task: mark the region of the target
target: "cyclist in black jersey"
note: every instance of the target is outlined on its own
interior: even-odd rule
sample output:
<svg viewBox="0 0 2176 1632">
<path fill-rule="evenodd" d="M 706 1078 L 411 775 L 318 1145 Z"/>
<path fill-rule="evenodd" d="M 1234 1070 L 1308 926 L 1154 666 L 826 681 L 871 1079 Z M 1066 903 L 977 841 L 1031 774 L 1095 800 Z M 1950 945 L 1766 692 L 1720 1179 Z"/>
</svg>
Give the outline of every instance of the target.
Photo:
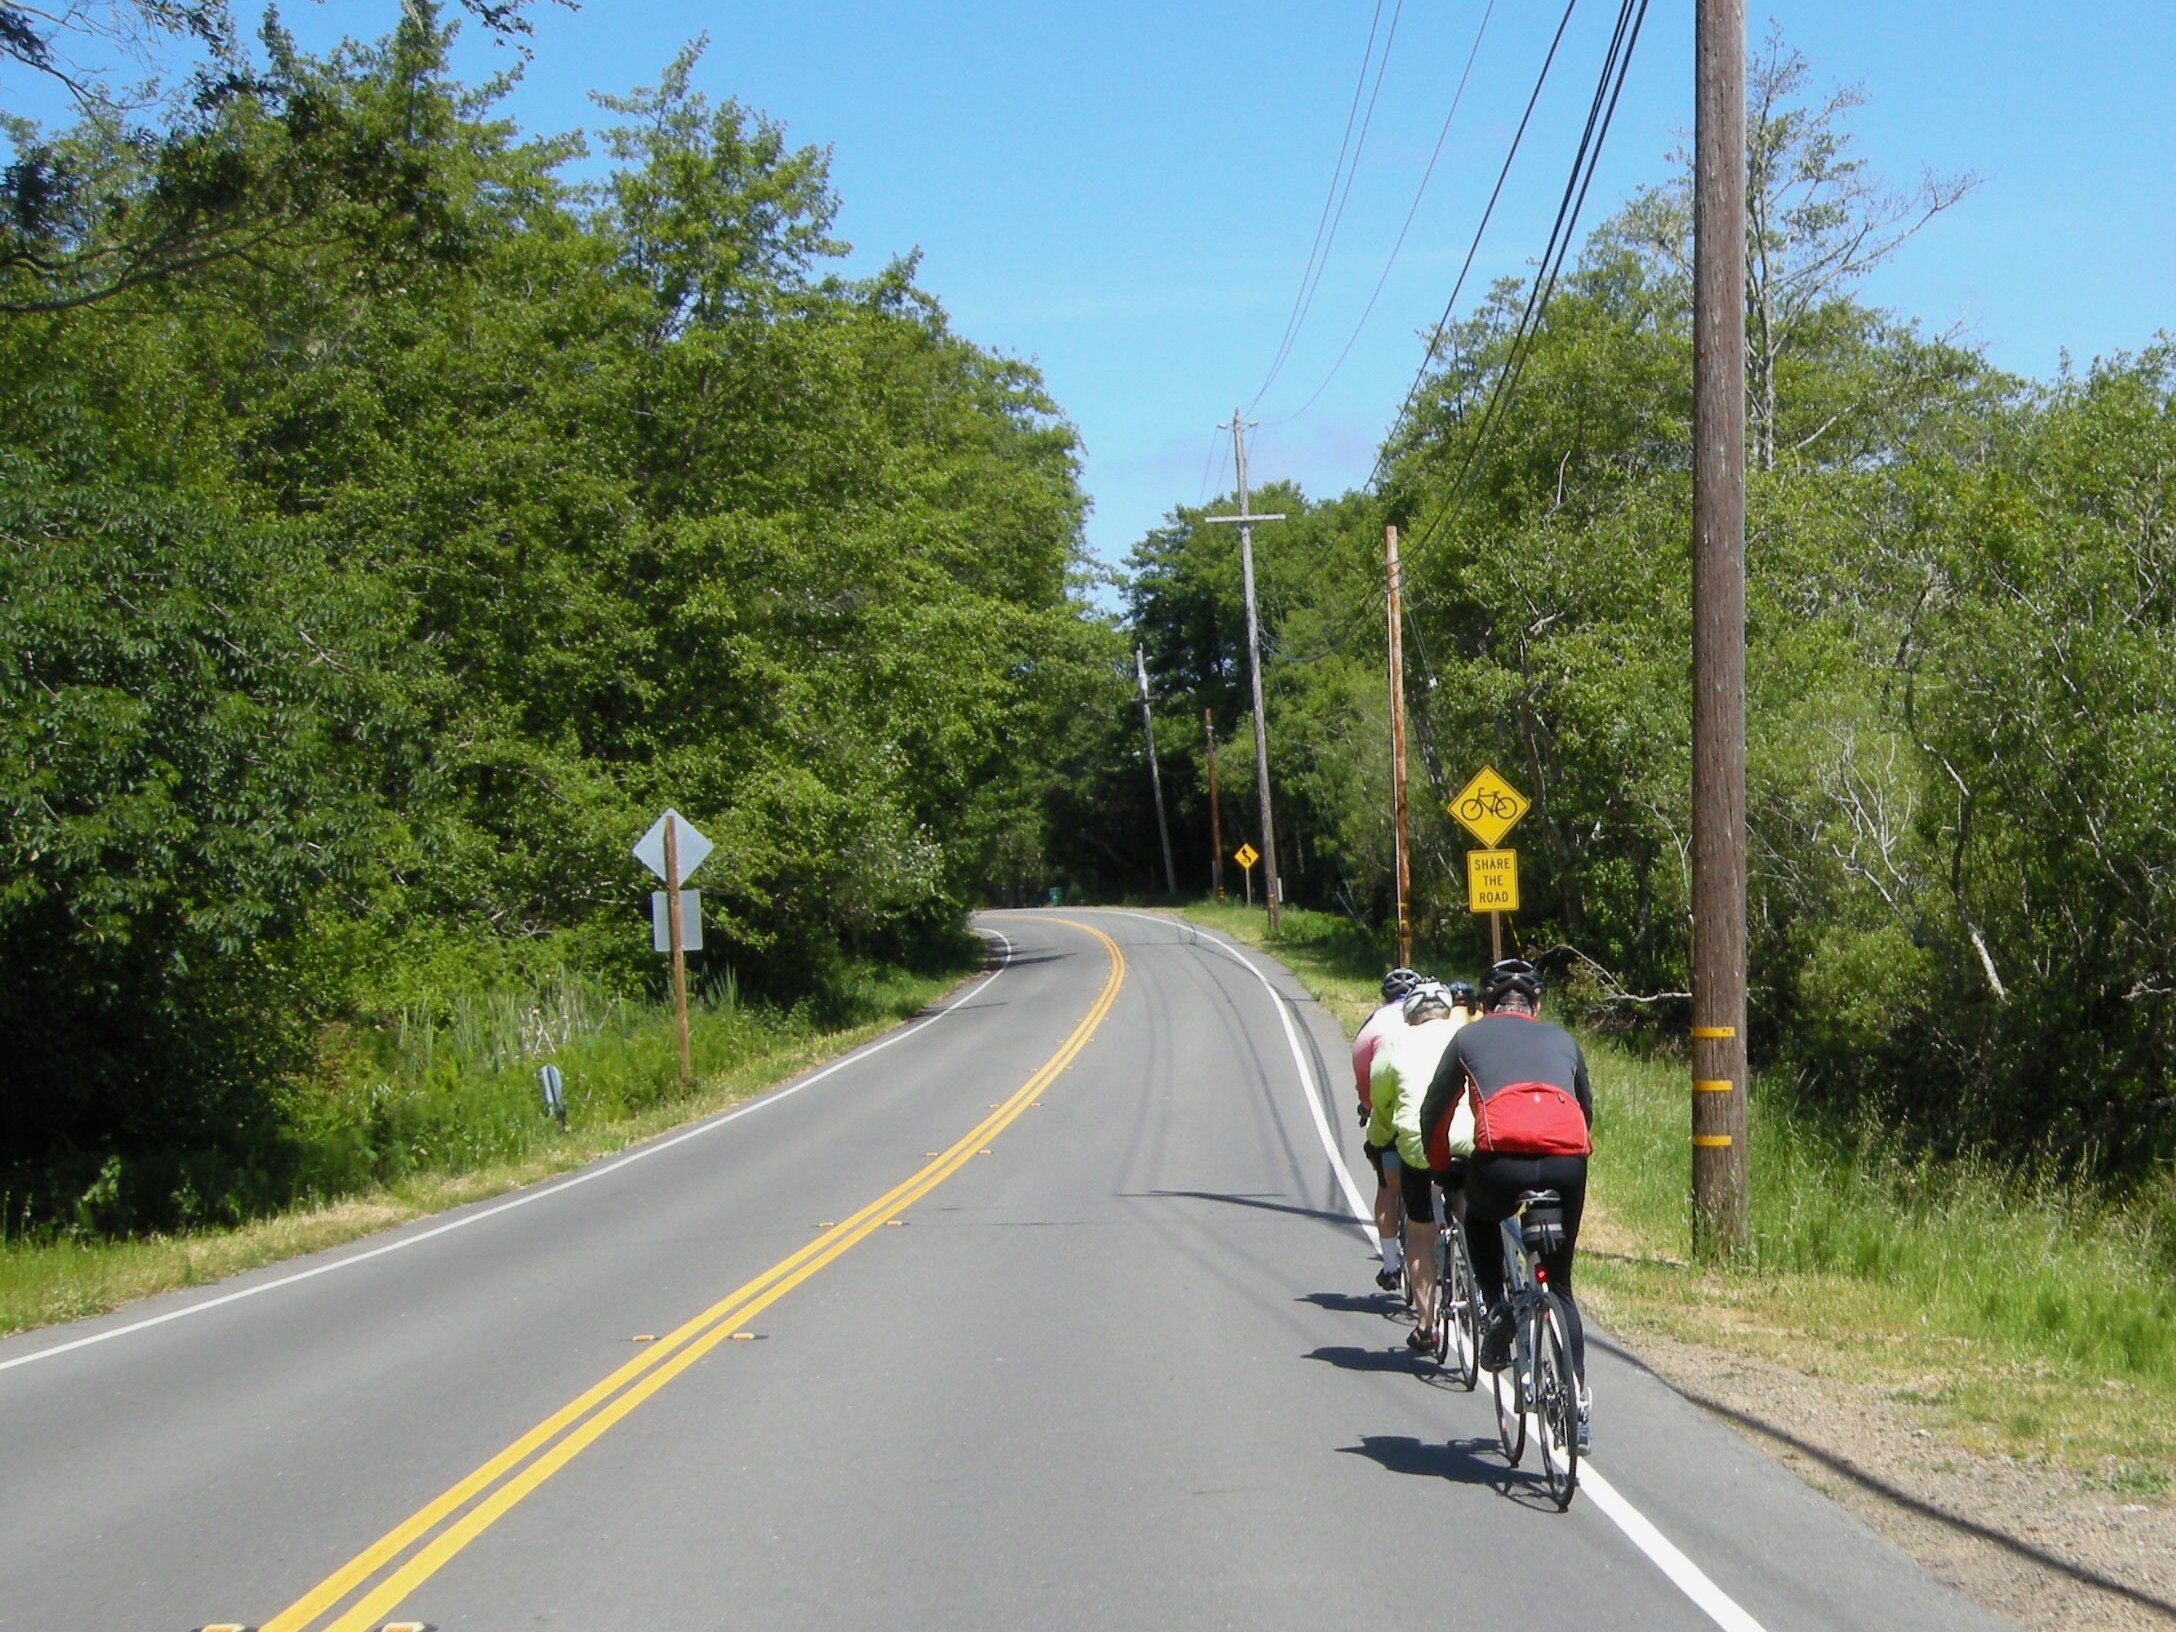
<svg viewBox="0 0 2176 1632">
<path fill-rule="evenodd" d="M 1539 1260 L 1564 1307 L 1574 1367 L 1580 1377 L 1580 1436 L 1587 1434 L 1583 1323 L 1573 1295 L 1573 1261 L 1585 1194 L 1592 1116 L 1591 1087 L 1582 1051 L 1570 1034 L 1538 1017 L 1541 981 L 1530 962 L 1511 958 L 1493 965 L 1481 983 L 1483 1017 L 1459 1029 L 1441 1059 L 1421 1107 L 1421 1129 L 1432 1168 L 1448 1171 L 1450 1121 L 1461 1100 L 1470 1096 L 1474 1120 L 1474 1151 L 1465 1171 L 1465 1230 L 1478 1286 L 1489 1307 L 1480 1363 L 1497 1370 L 1506 1363 L 1511 1335 L 1498 1226 L 1516 1212 L 1520 1193 L 1553 1189 L 1562 1200 L 1564 1243 Z"/>
</svg>

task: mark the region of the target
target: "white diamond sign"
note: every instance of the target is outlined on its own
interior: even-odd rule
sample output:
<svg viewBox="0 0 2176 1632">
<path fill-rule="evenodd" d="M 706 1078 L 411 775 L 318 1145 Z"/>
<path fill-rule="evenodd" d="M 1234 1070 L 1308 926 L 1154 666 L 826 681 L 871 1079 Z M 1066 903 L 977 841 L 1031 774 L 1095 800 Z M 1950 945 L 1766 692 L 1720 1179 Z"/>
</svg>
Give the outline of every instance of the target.
<svg viewBox="0 0 2176 1632">
<path fill-rule="evenodd" d="M 661 880 L 666 879 L 665 852 L 665 830 L 668 820 L 674 824 L 679 878 L 683 882 L 698 868 L 713 848 L 711 841 L 676 811 L 669 808 L 634 846 L 631 853 Z"/>
</svg>

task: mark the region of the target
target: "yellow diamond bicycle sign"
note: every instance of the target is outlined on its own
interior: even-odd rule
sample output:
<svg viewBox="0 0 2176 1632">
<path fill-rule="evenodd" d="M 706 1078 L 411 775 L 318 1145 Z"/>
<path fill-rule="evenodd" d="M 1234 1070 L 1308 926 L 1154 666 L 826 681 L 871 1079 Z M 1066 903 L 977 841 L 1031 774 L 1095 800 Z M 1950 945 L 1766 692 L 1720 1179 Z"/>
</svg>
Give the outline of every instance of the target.
<svg viewBox="0 0 2176 1632">
<path fill-rule="evenodd" d="M 1243 869 L 1250 869 L 1260 858 L 1260 853 L 1249 843 L 1243 843 L 1233 855 L 1234 861 Z"/>
<path fill-rule="evenodd" d="M 1531 807 L 1530 802 L 1490 767 L 1485 767 L 1447 804 L 1446 810 L 1485 846 L 1493 850 Z"/>
</svg>

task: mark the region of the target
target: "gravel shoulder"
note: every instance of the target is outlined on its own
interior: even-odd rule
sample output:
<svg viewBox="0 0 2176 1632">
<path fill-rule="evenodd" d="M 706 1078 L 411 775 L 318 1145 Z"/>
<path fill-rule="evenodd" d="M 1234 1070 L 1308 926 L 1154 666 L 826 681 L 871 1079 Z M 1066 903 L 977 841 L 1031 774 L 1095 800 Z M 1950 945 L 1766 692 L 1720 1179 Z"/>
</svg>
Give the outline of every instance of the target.
<svg viewBox="0 0 2176 1632">
<path fill-rule="evenodd" d="M 1761 1356 L 1696 1345 L 1624 1320 L 1626 1310 L 1595 1311 L 1648 1367 L 1686 1398 L 1714 1413 L 1972 1600 L 2034 1632 L 2162 1632 L 2176 1625 L 2176 1501 L 2111 1492 L 2065 1471 L 1974 1452 L 1945 1437 L 1938 1417 L 1873 1387 L 1811 1376 Z"/>
</svg>

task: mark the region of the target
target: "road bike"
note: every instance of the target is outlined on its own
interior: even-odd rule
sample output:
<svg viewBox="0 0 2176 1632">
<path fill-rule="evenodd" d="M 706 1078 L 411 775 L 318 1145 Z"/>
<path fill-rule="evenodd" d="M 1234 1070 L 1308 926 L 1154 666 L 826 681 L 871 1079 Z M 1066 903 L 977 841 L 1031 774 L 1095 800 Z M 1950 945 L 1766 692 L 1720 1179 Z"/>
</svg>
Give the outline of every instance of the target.
<svg viewBox="0 0 2176 1632">
<path fill-rule="evenodd" d="M 1458 1386 L 1469 1392 L 1475 1388 L 1479 1377 L 1479 1339 L 1483 1313 L 1480 1295 L 1461 1223 L 1439 1224 L 1438 1239 L 1439 1268 L 1435 1357 Z"/>
<path fill-rule="evenodd" d="M 1562 1245 L 1565 1227 L 1557 1191 L 1524 1191 L 1501 1227 L 1507 1299 L 1513 1322 L 1513 1351 L 1508 1365 L 1492 1374 L 1492 1385 L 1500 1443 L 1511 1466 L 1519 1466 L 1525 1448 L 1529 1418 L 1533 1419 L 1545 1485 L 1560 1511 L 1569 1507 L 1577 1485 L 1579 1378 L 1571 1358 L 1565 1312 L 1539 1260 Z"/>
</svg>

